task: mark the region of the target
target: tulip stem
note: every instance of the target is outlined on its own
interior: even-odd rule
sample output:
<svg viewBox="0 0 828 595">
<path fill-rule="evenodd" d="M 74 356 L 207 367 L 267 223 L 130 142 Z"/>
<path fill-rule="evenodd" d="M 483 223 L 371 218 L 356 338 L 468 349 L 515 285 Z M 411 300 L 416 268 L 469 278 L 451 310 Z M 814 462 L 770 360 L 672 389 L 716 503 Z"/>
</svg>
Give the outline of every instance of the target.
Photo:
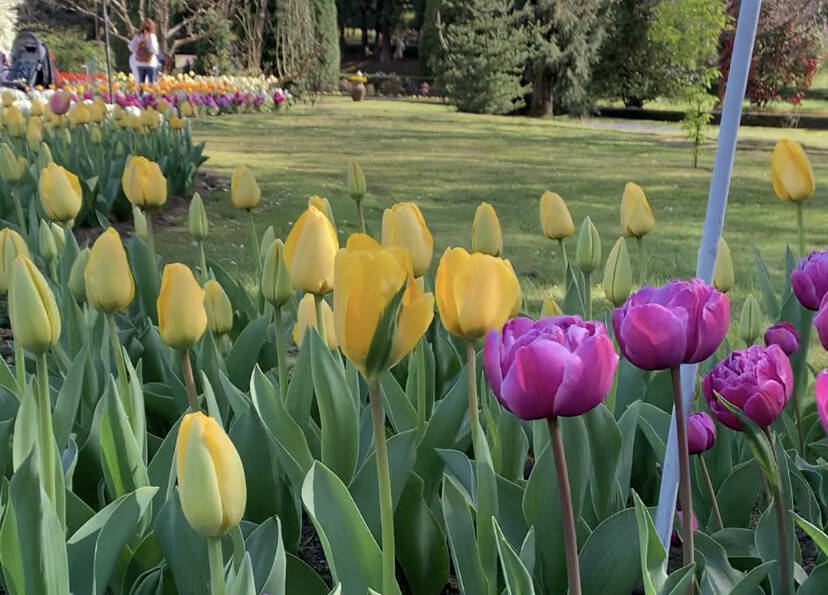
<svg viewBox="0 0 828 595">
<path fill-rule="evenodd" d="M 314 294 L 314 298 L 315 302 L 317 319 L 317 330 L 324 344 L 328 345 L 327 334 L 323 306 L 324 299 L 322 295 L 318 294 Z"/>
<path fill-rule="evenodd" d="M 563 264 L 563 268 L 562 283 L 565 293 L 566 291 L 566 279 L 568 267 L 568 258 L 563 237 L 558 239 L 559 248 L 561 252 Z"/>
<path fill-rule="evenodd" d="M 792 564 L 789 547 L 790 535 L 787 528 L 786 518 L 787 514 L 783 494 L 781 479 L 779 472 L 779 464 L 774 439 L 769 428 L 765 427 L 764 432 L 769 442 L 773 455 L 774 468 L 776 476 L 775 481 L 768 481 L 772 486 L 772 491 L 776 520 L 778 540 L 781 583 L 781 595 L 793 595 L 793 587 Z"/>
<path fill-rule="evenodd" d="M 366 232 L 366 226 L 362 207 L 361 200 L 356 201 L 357 209 L 362 233 L 364 234 L 368 232 Z"/>
<path fill-rule="evenodd" d="M 251 254 L 254 261 L 256 273 L 256 280 L 255 285 L 257 286 L 261 283 L 262 270 L 262 266 L 259 252 L 258 239 L 255 227 L 255 221 L 252 209 L 247 209 L 249 221 L 251 248 Z"/>
<path fill-rule="evenodd" d="M 581 595 L 581 590 L 576 531 L 565 453 L 562 438 L 559 430 L 557 416 L 551 416 L 547 420 L 554 460 L 559 491 L 565 547 L 567 576 L 570 595 Z"/>
<path fill-rule="evenodd" d="M 475 438 L 479 424 L 478 401 L 476 367 L 476 346 L 474 340 L 467 341 L 467 376 L 468 402 L 470 421 L 470 432 L 472 439 L 472 446 L 475 442 Z"/>
<path fill-rule="evenodd" d="M 427 419 L 427 402 L 425 349 L 426 351 L 427 343 L 424 338 L 421 339 L 414 352 L 416 365 L 417 391 L 417 427 L 419 431 L 424 431 Z"/>
<path fill-rule="evenodd" d="M 804 220 L 804 201 L 801 201 L 796 202 L 797 212 L 798 233 L 800 258 L 804 258 L 806 255 L 805 231 Z"/>
<path fill-rule="evenodd" d="M 586 319 L 591 321 L 592 317 L 592 311 L 591 288 L 591 273 L 587 272 L 588 273 L 584 273 L 584 302 Z"/>
<path fill-rule="evenodd" d="M 26 383 L 25 360 L 25 356 L 22 344 L 18 340 L 14 340 L 15 368 L 19 390 L 18 399 L 22 400 L 25 393 Z"/>
<path fill-rule="evenodd" d="M 224 564 L 222 549 L 221 537 L 208 537 L 207 541 L 210 578 L 210 589 L 211 595 L 225 595 Z"/>
<path fill-rule="evenodd" d="M 147 243 L 151 258 L 153 269 L 157 266 L 156 253 L 155 248 L 154 235 L 152 223 L 151 211 L 147 209 L 144 209 L 147 229 Z"/>
<path fill-rule="evenodd" d="M 121 398 L 125 411 L 130 422 L 133 422 L 133 414 L 131 406 L 131 400 L 129 397 L 129 383 L 124 360 L 123 353 L 117 332 L 117 326 L 114 313 L 107 313 L 107 320 L 110 331 L 110 343 L 112 355 L 116 367 Z"/>
<path fill-rule="evenodd" d="M 638 272 L 639 274 L 639 284 L 644 285 L 646 281 L 647 277 L 647 262 L 645 257 L 645 253 L 643 247 L 643 236 L 637 236 L 636 241 L 638 250 L 639 268 Z"/>
<path fill-rule="evenodd" d="M 22 235 L 28 239 L 29 235 L 27 229 L 25 217 L 20 198 L 16 184 L 10 184 L 10 193 L 13 199 L 18 223 L 21 229 Z"/>
<path fill-rule="evenodd" d="M 196 389 L 188 350 L 180 351 L 181 361 L 181 366 L 187 392 L 187 396 L 190 408 L 194 412 L 199 412 L 200 408 L 197 397 Z"/>
<path fill-rule="evenodd" d="M 699 460 L 702 472 L 709 495 L 710 495 L 712 507 L 718 530 L 720 531 L 724 529 L 723 522 L 717 500 L 716 495 L 707 466 L 702 454 L 700 452 L 699 456 Z"/>
<path fill-rule="evenodd" d="M 392 595 L 397 592 L 395 574 L 395 552 L 393 506 L 385 428 L 385 416 L 380 388 L 378 379 L 374 379 L 369 382 L 369 394 L 371 409 L 372 423 L 375 445 L 381 521 L 382 549 L 382 593 Z"/>
<path fill-rule="evenodd" d="M 55 474 L 53 454 L 55 447 L 55 443 L 53 431 L 47 360 L 45 353 L 40 353 L 37 358 L 38 399 L 39 421 L 39 442 L 38 446 L 40 455 L 43 489 L 52 504 L 56 505 L 56 495 Z"/>
<path fill-rule="evenodd" d="M 694 559 L 692 513 L 692 502 L 689 461 L 689 449 L 687 439 L 687 431 L 686 418 L 681 396 L 680 371 L 679 366 L 671 367 L 674 400 L 675 418 L 679 456 L 679 493 L 682 512 L 682 531 L 683 565 L 686 566 L 693 563 Z"/>
<path fill-rule="evenodd" d="M 285 340 L 283 330 L 283 326 L 282 309 L 281 306 L 274 307 L 277 359 L 280 391 L 280 395 L 284 400 L 287 394 L 288 386 L 285 347 Z"/>
<path fill-rule="evenodd" d="M 203 241 L 198 241 L 200 264 L 202 276 L 202 284 L 208 280 L 208 270 L 207 266 Z"/>
</svg>

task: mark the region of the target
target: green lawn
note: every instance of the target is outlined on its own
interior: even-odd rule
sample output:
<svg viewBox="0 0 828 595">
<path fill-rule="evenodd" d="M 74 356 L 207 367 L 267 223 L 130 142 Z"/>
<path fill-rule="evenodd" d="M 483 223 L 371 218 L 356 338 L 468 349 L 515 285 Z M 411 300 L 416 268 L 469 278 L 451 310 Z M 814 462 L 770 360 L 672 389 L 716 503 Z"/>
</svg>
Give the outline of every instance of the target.
<svg viewBox="0 0 828 595">
<path fill-rule="evenodd" d="M 448 245 L 470 246 L 471 220 L 480 201 L 490 201 L 498 212 L 504 232 L 505 256 L 512 260 L 532 309 L 539 307 L 539 299 L 548 294 L 559 296 L 560 262 L 556 244 L 543 236 L 538 220 L 538 198 L 546 188 L 565 196 L 577 226 L 589 214 L 601 233 L 605 257 L 619 233 L 619 204 L 625 182 L 632 180 L 644 187 L 656 217 L 656 228 L 645 240 L 652 282 L 693 275 L 714 154 L 714 143 L 707 147 L 699 169 L 691 169 L 691 148 L 674 125 L 570 119 L 543 121 L 520 117 L 501 117 L 460 114 L 441 104 L 375 100 L 356 103 L 340 98 L 328 98 L 318 107 L 300 105 L 285 113 L 204 119 L 193 122 L 193 137 L 207 142 L 205 170 L 227 177 L 235 165 L 246 164 L 255 171 L 263 190 L 263 206 L 255 211 L 260 234 L 270 224 L 283 239 L 313 193 L 330 198 L 342 244 L 357 227 L 356 211 L 344 188 L 347 159 L 357 158 L 365 171 L 369 192 L 364 204 L 370 228 L 378 236 L 383 209 L 399 201 L 417 201 L 436 239 L 434 265 Z M 743 129 L 736 159 L 725 230 L 737 266 L 737 283 L 732 295 L 737 303 L 756 287 L 751 247 L 758 246 L 780 284 L 785 243 L 796 244 L 795 208 L 775 198 L 769 179 L 770 154 L 775 141 L 786 133 L 803 142 L 811 158 L 818 181 L 828 179 L 828 133 L 773 129 Z M 250 274 L 246 216 L 230 207 L 226 188 L 206 197 L 212 230 L 207 253 L 243 276 Z M 825 184 L 818 184 L 815 196 L 807 207 L 808 247 L 814 249 L 828 245 L 828 210 Z M 168 258 L 196 262 L 187 231 L 185 214 L 175 225 L 158 231 L 159 250 Z M 566 242 L 571 255 L 575 250 L 575 235 Z"/>
</svg>

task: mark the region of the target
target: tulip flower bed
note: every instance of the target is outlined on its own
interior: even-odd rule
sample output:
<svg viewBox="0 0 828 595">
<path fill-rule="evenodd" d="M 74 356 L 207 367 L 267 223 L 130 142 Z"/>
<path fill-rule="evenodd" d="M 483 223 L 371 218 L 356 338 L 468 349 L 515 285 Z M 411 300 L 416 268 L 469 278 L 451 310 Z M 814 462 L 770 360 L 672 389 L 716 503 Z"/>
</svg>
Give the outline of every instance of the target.
<svg viewBox="0 0 828 595">
<path fill-rule="evenodd" d="M 165 204 L 171 185 L 160 157 L 128 153 L 118 184 L 133 211 L 137 233 L 125 240 L 110 226 L 89 246 L 79 245 L 70 230 L 83 205 L 79 181 L 55 162 L 45 162 L 20 229 L 0 229 L 0 289 L 8 298 L 15 361 L 0 365 L 0 566 L 7 593 L 438 594 L 451 582 L 466 594 L 597 593 L 822 593 L 828 586 L 828 464 L 828 374 L 808 367 L 812 328 L 828 350 L 828 250 L 805 255 L 807 202 L 814 192 L 814 175 L 800 145 L 783 139 L 767 157 L 772 191 L 799 215 L 798 248 L 787 250 L 785 283 L 776 285 L 757 258 L 761 301 L 773 324 L 763 335 L 758 303 L 742 307 L 738 335 L 727 340 L 733 267 L 725 244 L 720 245 L 714 283 L 678 279 L 657 283 L 630 248 L 648 253 L 656 218 L 640 185 L 627 183 L 621 203 L 621 235 L 605 261 L 597 228 L 590 218 L 574 221 L 565 197 L 548 190 L 533 204 L 545 237 L 561 246 L 553 265 L 564 281 L 561 299 L 547 301 L 539 320 L 529 315 L 515 268 L 502 256 L 512 237 L 491 204 L 480 203 L 471 226 L 471 252 L 454 245 L 436 256 L 429 219 L 413 201 L 389 205 L 379 221 L 364 206 L 375 182 L 354 160 L 339 175 L 360 230 L 340 242 L 330 201 L 314 194 L 283 239 L 257 228 L 263 193 L 252 169 L 239 165 L 232 174 L 228 204 L 247 218 L 249 254 L 235 254 L 256 271 L 253 291 L 208 254 L 213 203 L 193 194 L 187 220 L 196 268 L 181 263 L 183 252 L 157 254 L 151 217 Z M 653 520 L 661 470 L 674 462 L 680 469 L 679 505 L 674 534 L 677 564 L 667 567 L 671 546 L 660 541 Z M 697 363 L 700 394 L 687 418 L 678 407 L 679 458 L 670 462 L 666 448 L 671 408 L 681 397 L 680 372 Z M 318 537 L 331 581 L 306 563 L 303 534 Z M 615 309 L 599 313 L 591 292 L 598 283 Z M 87 124 L 76 122 L 74 134 L 92 136 Z"/>
</svg>

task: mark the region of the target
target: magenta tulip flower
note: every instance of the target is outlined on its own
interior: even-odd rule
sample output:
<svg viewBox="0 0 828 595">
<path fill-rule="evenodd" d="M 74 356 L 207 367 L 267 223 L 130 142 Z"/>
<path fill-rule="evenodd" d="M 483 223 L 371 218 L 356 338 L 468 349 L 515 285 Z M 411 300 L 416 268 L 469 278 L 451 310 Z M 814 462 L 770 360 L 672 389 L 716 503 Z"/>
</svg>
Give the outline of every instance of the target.
<svg viewBox="0 0 828 595">
<path fill-rule="evenodd" d="M 813 252 L 799 262 L 798 266 L 791 274 L 791 281 L 793 290 L 800 303 L 805 307 L 814 311 L 818 309 L 823 298 L 828 292 L 828 249 L 818 252 Z"/>
<path fill-rule="evenodd" d="M 689 454 L 699 454 L 711 448 L 715 442 L 716 434 L 715 422 L 706 412 L 698 412 L 690 415 L 687 421 L 687 438 Z"/>
<path fill-rule="evenodd" d="M 813 319 L 813 323 L 816 329 L 823 347 L 828 351 L 828 293 L 821 301 L 817 314 Z"/>
<path fill-rule="evenodd" d="M 742 426 L 737 416 L 729 411 L 716 397 L 715 392 L 740 409 L 761 428 L 769 426 L 777 417 L 791 397 L 794 387 L 793 372 L 788 357 L 777 344 L 766 348 L 754 345 L 747 349 L 733 352 L 724 360 L 715 366 L 703 380 L 702 387 L 710 409 L 719 421 L 732 429 L 741 430 Z"/>
<path fill-rule="evenodd" d="M 817 411 L 819 419 L 826 433 L 828 433 L 828 368 L 820 372 L 816 378 L 815 389 Z"/>
<path fill-rule="evenodd" d="M 655 370 L 672 368 L 684 363 L 696 363 L 708 358 L 717 348 L 726 334 L 729 322 L 730 309 L 728 297 L 712 287 L 696 279 L 692 281 L 675 280 L 662 287 L 646 286 L 630 296 L 624 305 L 614 310 L 613 317 L 613 326 L 622 354 L 636 366 L 646 370 Z"/>
<path fill-rule="evenodd" d="M 575 416 L 585 413 L 603 401 L 611 388 L 618 357 L 602 322 L 584 321 L 579 316 L 560 316 L 541 319 L 536 322 L 528 318 L 516 318 L 506 323 L 501 332 L 494 328 L 486 338 L 484 354 L 486 377 L 495 395 L 504 407 L 522 419 L 539 419 L 560 416 Z"/>
<path fill-rule="evenodd" d="M 765 331 L 764 338 L 765 345 L 769 346 L 773 344 L 779 345 L 785 353 L 789 356 L 798 351 L 800 339 L 796 329 L 790 322 L 781 322 L 771 326 Z"/>
</svg>

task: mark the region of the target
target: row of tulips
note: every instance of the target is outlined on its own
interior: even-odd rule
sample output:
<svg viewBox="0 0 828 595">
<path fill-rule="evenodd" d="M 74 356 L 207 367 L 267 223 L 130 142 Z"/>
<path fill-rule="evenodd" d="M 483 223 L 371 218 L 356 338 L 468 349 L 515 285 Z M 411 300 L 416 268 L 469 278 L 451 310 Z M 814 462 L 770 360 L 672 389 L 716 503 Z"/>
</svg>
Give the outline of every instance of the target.
<svg viewBox="0 0 828 595">
<path fill-rule="evenodd" d="M 27 238 L 9 228 L 0 231 L 0 282 L 8 294 L 15 353 L 13 370 L 0 363 L 0 437 L 12 446 L 0 458 L 5 477 L 1 488 L 0 557 L 4 587 L 11 593 L 338 593 L 439 593 L 452 569 L 463 593 L 629 593 L 643 582 L 645 593 L 722 592 L 818 592 L 826 587 L 824 563 L 807 573 L 793 537 L 796 522 L 828 556 L 823 520 L 828 511 L 825 423 L 828 419 L 828 374 L 819 375 L 813 402 L 806 356 L 811 318 L 828 291 L 828 250 L 791 263 L 791 279 L 779 300 L 769 279 L 761 283 L 767 316 L 779 322 L 764 333 L 767 344 L 732 352 L 725 338 L 730 323 L 727 264 L 720 252 L 716 288 L 694 279 L 635 289 L 624 237 L 616 243 L 604 268 L 604 292 L 618 307 L 594 318 L 589 279 L 601 266 L 600 237 L 588 218 L 580 227 L 574 261 L 563 260 L 564 299 L 543 306 L 556 314 L 535 320 L 522 315 L 521 286 L 509 261 L 502 258 L 504 238 L 492 206 L 481 204 L 472 224 L 472 251 L 448 247 L 431 277 L 433 240 L 421 210 L 414 203 L 399 203 L 383 212 L 381 239 L 357 232 L 340 248 L 331 201 L 314 195 L 284 241 L 254 228 L 262 193 L 251 171 L 241 166 L 232 174 L 230 200 L 249 214 L 251 255 L 258 279 L 254 295 L 203 253 L 210 227 L 205 201 L 194 195 L 188 221 L 200 266 L 168 263 L 159 275 L 150 214 L 165 203 L 167 182 L 158 164 L 132 155 L 121 179 L 121 190 L 133 205 L 137 234 L 124 242 L 111 227 L 86 249 L 67 230 L 70 212 L 46 190 L 33 199 L 47 216 Z M 702 361 L 704 398 L 688 418 L 676 407 L 680 449 L 682 568 L 667 574 L 667 551 L 657 539 L 647 504 L 654 504 L 673 403 L 681 403 L 678 368 Z M 642 189 L 630 183 L 622 201 L 622 232 L 640 243 L 655 223 Z M 548 192 L 540 200 L 541 225 L 547 238 L 562 240 L 575 231 L 563 198 Z M 319 535 L 333 583 L 328 585 L 298 557 L 304 518 Z M 775 190 L 807 186 L 810 169 L 774 155 Z M 368 188 L 360 166 L 348 164 L 345 193 L 356 202 L 361 222 Z M 827 314 L 812 319 L 820 334 Z M 648 280 L 641 253 L 638 278 Z"/>
</svg>

